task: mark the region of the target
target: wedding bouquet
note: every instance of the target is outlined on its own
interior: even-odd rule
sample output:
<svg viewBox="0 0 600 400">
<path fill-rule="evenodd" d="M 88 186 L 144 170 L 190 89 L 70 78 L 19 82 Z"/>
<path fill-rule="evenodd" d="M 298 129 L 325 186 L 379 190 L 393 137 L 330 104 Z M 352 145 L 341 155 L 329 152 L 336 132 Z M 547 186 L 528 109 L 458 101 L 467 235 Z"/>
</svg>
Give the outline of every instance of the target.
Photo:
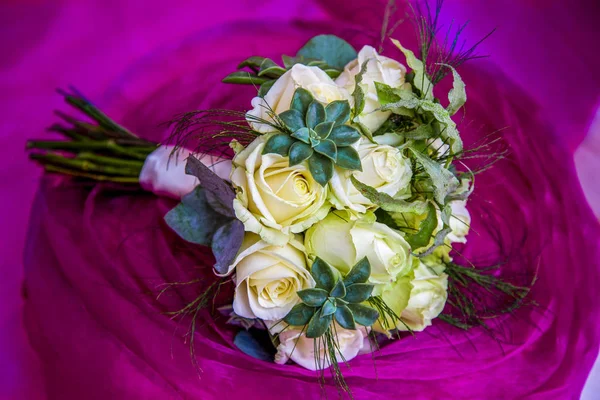
<svg viewBox="0 0 600 400">
<path fill-rule="evenodd" d="M 330 368 L 336 384 L 349 394 L 340 366 L 393 340 L 428 328 L 436 318 L 462 329 L 485 325 L 487 319 L 510 312 L 521 305 L 530 288 L 503 281 L 493 270 L 454 261 L 467 239 L 471 220 L 467 205 L 478 171 L 471 171 L 462 161 L 487 145 L 465 149 L 454 117 L 467 100 L 465 85 L 456 69 L 468 56 L 428 59 L 431 43 L 422 39 L 420 57 L 392 38 L 405 60 L 391 59 L 368 45 L 357 51 L 343 39 L 330 35 L 319 35 L 310 40 L 294 57 L 282 56 L 282 66 L 269 58 L 249 57 L 223 82 L 254 85 L 259 91 L 246 111 L 204 110 L 181 115 L 171 122 L 173 130 L 170 143 L 161 145 L 141 139 L 106 116 L 79 93 L 63 93 L 68 102 L 92 118 L 88 122 L 59 114 L 71 126 L 55 125 L 51 129 L 69 137 L 67 141 L 30 141 L 31 157 L 44 165 L 48 172 L 67 174 L 79 178 L 140 187 L 182 201 L 164 217 L 168 226 L 187 242 L 211 248 L 214 259 L 214 279 L 195 301 L 173 314 L 189 316 L 214 303 L 221 285 L 232 284 L 235 295 L 219 308 L 238 329 L 234 342 L 242 352 L 268 362 L 293 363 L 318 372 L 319 379 L 325 379 L 323 370 Z M 447 96 L 433 91 L 447 74 L 453 81 Z M 502 306 L 490 305 L 489 299 L 503 298 Z"/>
</svg>

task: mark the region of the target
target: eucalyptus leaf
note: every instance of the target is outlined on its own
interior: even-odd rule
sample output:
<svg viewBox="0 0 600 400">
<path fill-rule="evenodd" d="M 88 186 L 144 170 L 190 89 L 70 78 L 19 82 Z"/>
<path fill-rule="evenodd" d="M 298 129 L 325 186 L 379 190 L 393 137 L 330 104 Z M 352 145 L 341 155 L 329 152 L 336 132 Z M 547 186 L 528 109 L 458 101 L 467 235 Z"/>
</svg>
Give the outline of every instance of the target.
<svg viewBox="0 0 600 400">
<path fill-rule="evenodd" d="M 231 218 L 235 218 L 235 213 L 232 206 L 232 203 L 229 204 L 223 201 L 224 200 L 211 191 L 205 191 L 204 193 L 208 204 L 212 210 L 226 217 Z"/>
<path fill-rule="evenodd" d="M 290 166 L 299 164 L 308 159 L 313 155 L 313 149 L 308 145 L 304 143 L 300 142 L 295 142 L 291 147 L 289 153 L 289 164 Z"/>
<path fill-rule="evenodd" d="M 217 175 L 208 167 L 192 155 L 189 155 L 187 159 L 185 170 L 186 174 L 195 176 L 199 181 L 201 186 L 208 191 L 210 191 L 219 198 L 222 204 L 226 204 L 233 208 L 233 199 L 235 198 L 235 194 L 232 188 L 222 179 Z"/>
<path fill-rule="evenodd" d="M 244 84 L 260 85 L 270 80 L 270 78 L 265 77 L 261 77 L 254 75 L 249 72 L 245 71 L 237 71 L 232 73 L 225 77 L 222 81 L 223 83 Z"/>
<path fill-rule="evenodd" d="M 410 244 L 412 249 L 416 249 L 427 246 L 430 241 L 434 231 L 438 227 L 437 211 L 434 205 L 430 203 L 428 206 L 428 212 L 426 218 L 420 222 L 419 227 L 419 231 L 414 234 L 406 236 L 406 241 Z"/>
<path fill-rule="evenodd" d="M 309 159 L 309 169 L 313 177 L 317 182 L 323 186 L 326 186 L 328 181 L 330 180 L 333 175 L 333 170 L 334 166 L 333 161 L 329 158 L 323 155 L 316 153 Z"/>
<path fill-rule="evenodd" d="M 373 291 L 374 287 L 373 285 L 364 283 L 354 283 L 346 287 L 346 296 L 343 298 L 350 303 L 360 303 L 367 300 L 371 295 Z"/>
<path fill-rule="evenodd" d="M 328 138 L 334 142 L 337 147 L 345 147 L 357 142 L 360 138 L 360 133 L 354 127 L 347 125 L 340 125 L 334 127 L 331 131 Z"/>
<path fill-rule="evenodd" d="M 347 100 L 337 100 L 328 104 L 325 109 L 326 113 L 326 121 L 330 122 L 334 122 L 335 126 L 340 126 L 344 124 L 350 117 L 350 113 L 351 111 L 350 106 Z"/>
<path fill-rule="evenodd" d="M 217 273 L 223 275 L 229 271 L 229 266 L 233 263 L 242 243 L 244 235 L 244 227 L 242 222 L 236 219 L 234 219 L 219 227 L 216 231 L 212 239 L 211 248 L 216 261 L 214 268 Z"/>
<path fill-rule="evenodd" d="M 405 55 L 408 66 L 411 68 L 415 75 L 413 81 L 413 85 L 420 90 L 423 98 L 429 100 L 433 100 L 433 84 L 429 79 L 426 72 L 425 66 L 422 61 L 417 58 L 411 50 L 404 48 L 398 40 L 391 39 L 394 45 Z"/>
<path fill-rule="evenodd" d="M 459 185 L 458 179 L 448 170 L 438 163 L 432 160 L 426 155 L 411 147 L 409 147 L 416 159 L 422 166 L 431 179 L 434 189 L 434 199 L 440 204 L 445 204 L 446 197 L 454 191 Z"/>
<path fill-rule="evenodd" d="M 285 111 L 278 115 L 279 117 L 289 129 L 293 132 L 305 127 L 304 119 L 303 115 L 298 110 L 294 109 L 289 110 Z"/>
<path fill-rule="evenodd" d="M 346 306 L 342 306 L 336 308 L 335 314 L 335 318 L 339 325 L 346 329 L 356 330 L 356 327 L 354 317 L 350 309 Z"/>
<path fill-rule="evenodd" d="M 293 138 L 286 134 L 278 134 L 269 138 L 265 145 L 262 153 L 264 154 L 275 153 L 284 156 L 288 156 L 290 148 L 294 142 Z"/>
<path fill-rule="evenodd" d="M 336 298 L 342 298 L 346 295 L 346 291 L 344 282 L 342 280 L 338 280 L 336 284 L 330 293 L 330 296 Z"/>
<path fill-rule="evenodd" d="M 276 351 L 270 339 L 267 330 L 251 329 L 247 331 L 243 330 L 238 332 L 234 338 L 233 344 L 244 353 L 252 357 L 260 360 L 273 362 Z"/>
<path fill-rule="evenodd" d="M 337 161 L 337 148 L 334 142 L 328 139 L 319 141 L 321 142 L 318 145 L 314 147 L 314 151 L 325 156 L 335 162 Z"/>
<path fill-rule="evenodd" d="M 355 264 L 347 275 L 344 279 L 344 284 L 347 286 L 357 283 L 366 283 L 371 273 L 371 267 L 367 257 L 363 257 L 359 262 Z"/>
<path fill-rule="evenodd" d="M 317 257 L 313 263 L 311 269 L 311 274 L 315 280 L 317 288 L 324 289 L 328 293 L 332 290 L 335 285 L 336 281 L 336 277 L 331 267 L 324 261 L 318 257 Z"/>
<path fill-rule="evenodd" d="M 361 325 L 366 326 L 372 326 L 379 317 L 379 313 L 374 309 L 370 307 L 359 304 L 349 304 L 347 307 L 349 308 L 353 315 L 355 322 Z"/>
<path fill-rule="evenodd" d="M 314 101 L 310 103 L 306 112 L 306 126 L 309 128 L 314 129 L 317 125 L 325 120 L 325 109 L 322 104 L 317 101 Z"/>
<path fill-rule="evenodd" d="M 326 290 L 318 288 L 311 288 L 298 291 L 297 294 L 299 296 L 303 303 L 311 307 L 319 307 L 324 304 L 328 297 L 328 293 Z"/>
<path fill-rule="evenodd" d="M 290 107 L 292 109 L 298 111 L 302 116 L 306 114 L 309 105 L 314 99 L 311 93 L 307 90 L 303 88 L 297 88 L 294 93 Z"/>
<path fill-rule="evenodd" d="M 351 45 L 339 37 L 332 35 L 319 35 L 314 37 L 310 40 L 298 51 L 297 56 L 305 57 L 311 59 L 323 60 L 325 62 L 330 66 L 341 70 L 351 61 L 357 58 L 357 52 Z"/>
<path fill-rule="evenodd" d="M 326 332 L 330 325 L 333 319 L 333 315 L 321 316 L 315 313 L 309 322 L 307 327 L 306 334 L 306 338 L 316 338 L 322 336 Z"/>
<path fill-rule="evenodd" d="M 208 203 L 205 196 L 206 191 L 202 188 L 198 186 L 194 191 L 182 197 L 182 202 L 168 212 L 164 218 L 168 226 L 181 238 L 189 242 L 206 246 L 210 246 L 214 234 L 216 230 L 223 222 L 223 218 L 218 214 L 214 212 Z"/>
<path fill-rule="evenodd" d="M 450 65 L 446 64 L 440 64 L 450 69 L 451 69 L 453 77 L 453 88 L 449 92 L 448 97 L 449 101 L 449 105 L 446 109 L 450 116 L 454 115 L 466 102 L 467 99 L 466 94 L 466 86 L 462 79 L 458 73 L 455 68 Z"/>
<path fill-rule="evenodd" d="M 299 303 L 292 308 L 289 313 L 285 316 L 283 320 L 287 323 L 291 325 L 298 326 L 303 326 L 308 323 L 315 312 L 315 308 L 307 305 L 303 303 Z"/>
<path fill-rule="evenodd" d="M 362 171 L 362 165 L 357 151 L 352 147 L 348 146 L 346 147 L 342 147 L 337 149 L 337 156 L 336 165 L 342 169 L 351 170 L 355 170 Z"/>
<path fill-rule="evenodd" d="M 409 202 L 402 200 L 393 198 L 387 194 L 378 192 L 377 190 L 359 181 L 353 176 L 350 177 L 353 184 L 359 192 L 372 202 L 376 204 L 386 211 L 393 212 L 414 212 L 420 214 L 426 211 L 427 203 L 418 201 Z"/>
</svg>

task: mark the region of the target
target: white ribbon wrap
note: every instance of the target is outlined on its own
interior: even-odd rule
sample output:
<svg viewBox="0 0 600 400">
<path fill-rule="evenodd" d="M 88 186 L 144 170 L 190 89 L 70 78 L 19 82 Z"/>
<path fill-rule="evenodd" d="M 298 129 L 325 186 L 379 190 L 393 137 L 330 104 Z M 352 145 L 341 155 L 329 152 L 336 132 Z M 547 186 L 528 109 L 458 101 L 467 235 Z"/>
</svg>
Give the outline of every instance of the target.
<svg viewBox="0 0 600 400">
<path fill-rule="evenodd" d="M 176 153 L 172 153 L 175 146 L 160 146 L 147 157 L 142 168 L 139 178 L 142 188 L 157 195 L 179 199 L 184 195 L 191 192 L 199 183 L 197 178 L 185 173 L 186 160 L 191 152 L 185 149 L 179 149 Z M 205 154 L 195 155 L 203 164 L 207 166 L 221 178 L 225 180 L 229 180 L 232 166 L 231 160 L 215 156 Z"/>
</svg>

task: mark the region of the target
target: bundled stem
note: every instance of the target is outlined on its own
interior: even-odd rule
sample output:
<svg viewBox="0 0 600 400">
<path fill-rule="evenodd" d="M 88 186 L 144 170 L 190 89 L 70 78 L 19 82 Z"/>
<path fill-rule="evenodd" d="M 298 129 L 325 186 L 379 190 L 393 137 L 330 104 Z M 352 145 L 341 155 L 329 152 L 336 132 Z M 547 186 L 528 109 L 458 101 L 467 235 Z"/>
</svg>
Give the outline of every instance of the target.
<svg viewBox="0 0 600 400">
<path fill-rule="evenodd" d="M 94 181 L 105 181 L 128 185 L 139 185 L 139 176 L 145 160 L 150 153 L 155 150 L 158 144 L 140 138 L 110 118 L 80 94 L 76 93 L 72 94 L 59 90 L 60 94 L 64 96 L 66 102 L 83 113 L 93 121 L 92 123 L 79 120 L 57 110 L 56 114 L 68 125 L 56 124 L 47 129 L 65 136 L 67 140 L 27 140 L 26 148 L 31 151 L 29 157 L 33 160 L 44 166 L 46 172 L 63 174 Z"/>
</svg>

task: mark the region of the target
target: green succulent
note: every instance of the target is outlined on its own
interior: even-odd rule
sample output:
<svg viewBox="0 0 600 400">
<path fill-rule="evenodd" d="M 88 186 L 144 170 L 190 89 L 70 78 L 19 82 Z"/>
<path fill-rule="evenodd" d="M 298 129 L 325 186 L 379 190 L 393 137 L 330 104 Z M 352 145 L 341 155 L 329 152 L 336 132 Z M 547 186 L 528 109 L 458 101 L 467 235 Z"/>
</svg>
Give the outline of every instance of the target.
<svg viewBox="0 0 600 400">
<path fill-rule="evenodd" d="M 344 279 L 339 278 L 328 264 L 319 258 L 315 260 L 311 268 L 311 274 L 317 283 L 315 288 L 301 290 L 297 292 L 302 302 L 293 307 L 284 319 L 287 324 L 298 326 L 303 326 L 307 324 L 306 335 L 309 339 L 319 337 L 325 333 L 334 319 L 343 328 L 355 330 L 357 324 L 370 327 L 379 317 L 379 313 L 373 308 L 360 304 L 365 301 L 371 296 L 374 286 L 366 283 L 370 275 L 371 269 L 369 261 L 365 257 L 354 266 Z"/>
<path fill-rule="evenodd" d="M 296 165 L 308 159 L 309 169 L 315 180 L 323 186 L 332 178 L 334 166 L 350 170 L 363 170 L 358 153 L 351 145 L 360 139 L 360 134 L 357 129 L 346 124 L 350 117 L 351 109 L 348 101 L 333 101 L 325 107 L 313 98 L 312 94 L 303 88 L 298 88 L 294 93 L 291 104 L 290 109 L 278 115 L 278 119 L 282 124 L 281 133 L 270 137 L 265 146 L 262 154 L 275 153 L 289 157 L 289 166 Z"/>
</svg>

